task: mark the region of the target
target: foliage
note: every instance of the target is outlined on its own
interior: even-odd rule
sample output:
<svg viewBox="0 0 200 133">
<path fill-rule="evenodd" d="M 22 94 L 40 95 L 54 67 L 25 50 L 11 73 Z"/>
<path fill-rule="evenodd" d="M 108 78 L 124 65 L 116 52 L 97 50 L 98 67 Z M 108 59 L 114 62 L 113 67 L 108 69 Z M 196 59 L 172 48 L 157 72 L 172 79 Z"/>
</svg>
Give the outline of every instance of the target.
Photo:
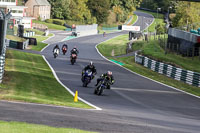
<svg viewBox="0 0 200 133">
<path fill-rule="evenodd" d="M 116 21 L 125 22 L 125 20 L 126 20 L 128 16 L 133 14 L 133 10 L 134 11 L 136 10 L 136 6 L 137 7 L 141 4 L 139 3 L 143 0 L 110 0 L 111 4 L 111 7 L 116 14 L 117 16 Z"/>
<path fill-rule="evenodd" d="M 91 16 L 90 10 L 88 8 L 86 4 L 87 0 L 48 0 L 50 3 L 52 7 L 51 8 L 51 17 L 57 19 L 63 19 L 67 20 L 78 21 L 83 22 L 89 24 L 94 23 L 96 22 L 96 18 Z"/>
<path fill-rule="evenodd" d="M 172 6 L 173 8 L 174 6 L 173 7 L 174 3 L 176 3 L 172 0 L 143 0 L 142 4 L 141 2 L 141 7 L 144 8 L 151 9 L 156 11 L 158 9 L 156 8 L 161 8 L 162 10 L 162 12 L 168 12 L 168 7 Z"/>
<path fill-rule="evenodd" d="M 53 20 L 53 24 L 55 24 L 63 26 L 65 22 L 64 20 L 54 19 Z"/>
<path fill-rule="evenodd" d="M 53 19 L 46 19 L 45 22 L 48 23 L 53 23 Z"/>
<path fill-rule="evenodd" d="M 110 4 L 109 0 L 88 0 L 87 4 L 89 9 L 90 9 L 92 15 L 96 17 L 97 21 L 97 23 L 100 23 L 98 24 L 105 22 L 107 22 L 107 17 L 109 16 L 109 12 Z"/>
<path fill-rule="evenodd" d="M 63 26 L 65 22 L 64 20 L 56 19 L 46 19 L 45 22 L 59 25 Z"/>
<path fill-rule="evenodd" d="M 173 27 L 183 26 L 188 24 L 192 24 L 198 22 L 199 22 L 200 18 L 200 11 L 199 13 L 200 7 L 200 3 L 188 2 L 178 2 L 178 5 L 176 7 L 176 15 L 173 19 L 172 21 L 173 23 Z"/>
<path fill-rule="evenodd" d="M 161 34 L 165 33 L 166 30 L 165 25 L 164 25 L 160 23 L 161 24 L 159 24 L 156 26 L 157 34 Z"/>
</svg>

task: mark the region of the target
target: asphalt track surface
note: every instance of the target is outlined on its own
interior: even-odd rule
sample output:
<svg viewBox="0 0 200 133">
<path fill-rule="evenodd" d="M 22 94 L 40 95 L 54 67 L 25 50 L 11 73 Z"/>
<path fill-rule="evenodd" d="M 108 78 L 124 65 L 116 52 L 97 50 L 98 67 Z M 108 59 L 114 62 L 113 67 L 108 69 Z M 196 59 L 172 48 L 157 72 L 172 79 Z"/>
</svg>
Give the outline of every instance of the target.
<svg viewBox="0 0 200 133">
<path fill-rule="evenodd" d="M 195 97 L 173 89 L 137 75 L 129 71 L 106 60 L 99 55 L 95 48 L 95 46 L 101 42 L 125 33 L 123 32 L 108 34 L 105 38 L 101 35 L 96 35 L 77 38 L 66 42 L 71 50 L 75 44 L 80 51 L 76 65 L 71 66 L 69 59 L 69 52 L 65 55 L 59 55 L 58 58 L 54 59 L 52 53 L 52 49 L 56 42 L 63 37 L 61 34 L 55 32 L 55 37 L 47 41 L 50 45 L 42 53 L 54 69 L 58 77 L 61 81 L 64 84 L 74 92 L 78 90 L 80 97 L 101 108 L 101 111 L 95 110 L 89 110 L 69 108 L 56 107 L 40 105 L 13 103 L 2 101 L 0 103 L 0 120 L 13 121 L 19 121 L 47 125 L 55 127 L 64 127 L 75 128 L 92 131 L 112 133 L 116 133 L 120 132 L 125 133 L 199 133 L 200 129 L 200 99 Z M 113 73 L 115 80 L 115 84 L 113 85 L 111 90 L 105 90 L 103 96 L 97 96 L 93 94 L 94 89 L 95 79 L 87 88 L 82 87 L 81 76 L 81 70 L 92 60 L 94 62 L 98 73 L 96 78 L 106 71 L 111 70 Z M 139 17 L 138 21 L 142 22 L 140 15 L 150 19 L 151 17 L 146 14 L 136 12 Z M 62 45 L 63 41 L 58 44 Z M 138 25 L 141 23 L 137 23 L 134 25 Z"/>
</svg>

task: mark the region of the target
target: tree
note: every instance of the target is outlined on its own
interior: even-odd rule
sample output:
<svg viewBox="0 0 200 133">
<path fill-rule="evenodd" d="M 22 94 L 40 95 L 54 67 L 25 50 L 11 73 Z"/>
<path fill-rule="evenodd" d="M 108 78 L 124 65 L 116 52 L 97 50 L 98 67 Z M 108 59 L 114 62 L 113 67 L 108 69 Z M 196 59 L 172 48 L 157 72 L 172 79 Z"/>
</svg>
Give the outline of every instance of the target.
<svg viewBox="0 0 200 133">
<path fill-rule="evenodd" d="M 188 2 L 178 2 L 178 6 L 176 8 L 176 15 L 173 19 L 172 21 L 173 23 L 173 27 L 175 27 L 189 25 L 196 23 L 199 23 L 200 17 L 200 3 Z"/>
<path fill-rule="evenodd" d="M 124 22 L 127 18 L 128 16 L 133 14 L 133 12 L 137 9 L 135 8 L 141 4 L 139 3 L 143 0 L 110 0 L 110 3 L 111 7 L 116 14 L 117 16 L 117 21 L 119 21 Z"/>
<path fill-rule="evenodd" d="M 88 0 L 87 4 L 89 9 L 90 9 L 92 16 L 96 17 L 97 21 L 97 23 L 101 24 L 102 23 L 107 22 L 107 18 L 109 15 L 110 4 L 110 0 Z"/>
<path fill-rule="evenodd" d="M 88 9 L 87 2 L 89 0 L 71 0 L 70 8 L 71 10 L 71 16 L 72 20 L 79 21 L 85 23 L 96 23 L 96 18 L 92 17 L 90 10 Z"/>
<path fill-rule="evenodd" d="M 78 21 L 82 23 L 86 23 L 89 24 L 94 23 L 96 22 L 96 18 L 91 16 L 90 10 L 88 8 L 86 4 L 88 0 L 47 0 L 50 2 L 51 6 L 51 18 L 63 19 L 67 20 Z"/>
<path fill-rule="evenodd" d="M 51 18 L 66 19 L 70 19 L 70 14 L 71 12 L 69 6 L 70 6 L 71 0 L 57 0 L 59 1 L 55 0 L 48 0 L 51 5 Z"/>
</svg>

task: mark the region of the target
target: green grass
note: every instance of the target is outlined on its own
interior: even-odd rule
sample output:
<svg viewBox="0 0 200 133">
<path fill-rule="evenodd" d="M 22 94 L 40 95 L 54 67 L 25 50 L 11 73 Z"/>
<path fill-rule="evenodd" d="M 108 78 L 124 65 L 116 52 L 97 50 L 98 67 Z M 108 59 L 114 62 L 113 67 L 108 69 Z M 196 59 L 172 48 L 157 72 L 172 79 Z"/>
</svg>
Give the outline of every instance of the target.
<svg viewBox="0 0 200 133">
<path fill-rule="evenodd" d="M 65 30 L 67 28 L 64 26 L 58 25 L 44 22 L 42 21 L 33 20 L 33 23 L 37 23 L 46 25 L 48 28 L 49 29 L 61 30 Z"/>
<path fill-rule="evenodd" d="M 4 100 L 21 101 L 27 102 L 47 104 L 67 106 L 81 108 L 92 108 L 87 105 L 81 102 L 82 101 L 76 102 L 78 103 L 73 102 L 73 96 L 63 87 L 57 82 L 52 73 L 50 69 L 46 63 L 43 59 L 41 55 L 32 54 L 30 53 L 26 53 L 19 51 L 11 50 L 7 50 L 7 53 L 5 69 L 5 74 L 2 85 L 1 83 L 0 86 L 0 99 Z"/>
<path fill-rule="evenodd" d="M 193 71 L 198 72 L 200 72 L 200 62 L 199 57 L 194 57 L 193 59 L 190 57 L 184 57 L 175 53 L 168 53 L 166 55 L 164 49 L 163 49 L 159 46 L 158 41 L 150 41 L 149 43 L 141 42 L 140 44 L 142 52 L 142 54 L 156 60 L 164 62 L 184 69 Z"/>
<path fill-rule="evenodd" d="M 7 35 L 6 36 L 7 39 L 19 42 L 23 42 L 27 40 L 25 39 L 17 36 Z"/>
<path fill-rule="evenodd" d="M 115 38 L 102 43 L 102 44 L 97 46 L 100 52 L 103 53 L 104 53 L 105 56 L 112 56 L 112 52 L 114 49 L 114 56 L 121 55 L 126 53 L 126 44 L 128 41 L 128 35 L 126 34 L 127 35 L 122 35 Z"/>
<path fill-rule="evenodd" d="M 92 133 L 92 132 L 80 130 L 79 129 L 65 128 L 58 128 L 46 126 L 44 125 L 30 124 L 22 122 L 8 122 L 0 121 L 0 132 L 3 133 Z"/>
<path fill-rule="evenodd" d="M 154 16 L 155 20 L 149 27 L 148 30 L 150 32 L 154 32 L 155 30 L 156 24 L 159 25 L 157 24 L 165 25 L 164 20 L 164 15 L 159 13 L 158 12 L 158 16 L 157 18 L 157 13 L 152 12 L 148 11 L 140 10 L 136 10 L 138 11 L 150 14 Z"/>
<path fill-rule="evenodd" d="M 54 35 L 52 34 L 47 35 L 49 36 L 36 36 L 32 37 L 37 39 L 37 45 L 29 45 L 29 49 L 37 51 L 41 51 L 44 47 L 48 45 L 48 44 L 41 42 L 47 39 L 52 36 Z"/>
<path fill-rule="evenodd" d="M 155 80 L 174 87 L 180 89 L 198 96 L 200 96 L 200 88 L 193 86 L 187 84 L 180 81 L 177 81 L 173 79 L 157 73 L 136 63 L 135 64 L 134 58 L 133 56 L 129 57 L 122 57 L 118 58 L 110 56 L 110 52 L 120 44 L 115 44 L 111 42 L 116 42 L 119 38 L 123 37 L 121 36 L 120 36 L 103 43 L 102 43 L 97 47 L 102 54 L 108 58 L 111 59 L 121 62 L 125 64 L 126 65 L 122 65 L 132 71 L 137 73 Z M 180 66 L 183 68 L 190 70 L 200 71 L 200 62 L 198 58 L 197 57 L 192 60 L 191 58 L 183 57 L 182 56 L 171 53 L 170 53 L 166 55 L 164 54 L 164 50 L 159 46 L 157 41 L 150 41 L 149 43 L 145 43 L 141 41 L 139 41 L 134 44 L 133 49 L 136 50 L 142 50 L 142 54 L 143 54 L 152 58 L 160 61 L 164 61 L 170 64 L 177 65 L 175 66 Z M 126 45 L 122 45 L 127 41 L 122 42 L 121 46 L 125 46 Z M 124 38 L 125 40 L 127 38 L 124 34 Z M 125 49 L 120 47 L 119 47 L 119 49 Z"/>
</svg>

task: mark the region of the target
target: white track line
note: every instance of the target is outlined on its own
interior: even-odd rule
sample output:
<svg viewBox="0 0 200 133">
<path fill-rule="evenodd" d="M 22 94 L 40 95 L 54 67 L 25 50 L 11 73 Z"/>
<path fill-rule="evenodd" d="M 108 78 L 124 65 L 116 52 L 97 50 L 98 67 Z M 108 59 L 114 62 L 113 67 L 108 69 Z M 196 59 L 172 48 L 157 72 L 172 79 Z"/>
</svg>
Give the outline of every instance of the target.
<svg viewBox="0 0 200 133">
<path fill-rule="evenodd" d="M 46 62 L 50 68 L 53 73 L 54 76 L 59 83 L 72 95 L 75 96 L 75 93 L 73 92 L 61 82 L 57 76 L 56 72 L 54 70 L 47 60 L 46 59 L 44 55 L 42 55 L 43 58 Z M 102 109 L 94 105 L 79 97 L 78 98 L 78 99 L 87 104 L 93 107 L 97 110 L 102 110 Z"/>
</svg>

